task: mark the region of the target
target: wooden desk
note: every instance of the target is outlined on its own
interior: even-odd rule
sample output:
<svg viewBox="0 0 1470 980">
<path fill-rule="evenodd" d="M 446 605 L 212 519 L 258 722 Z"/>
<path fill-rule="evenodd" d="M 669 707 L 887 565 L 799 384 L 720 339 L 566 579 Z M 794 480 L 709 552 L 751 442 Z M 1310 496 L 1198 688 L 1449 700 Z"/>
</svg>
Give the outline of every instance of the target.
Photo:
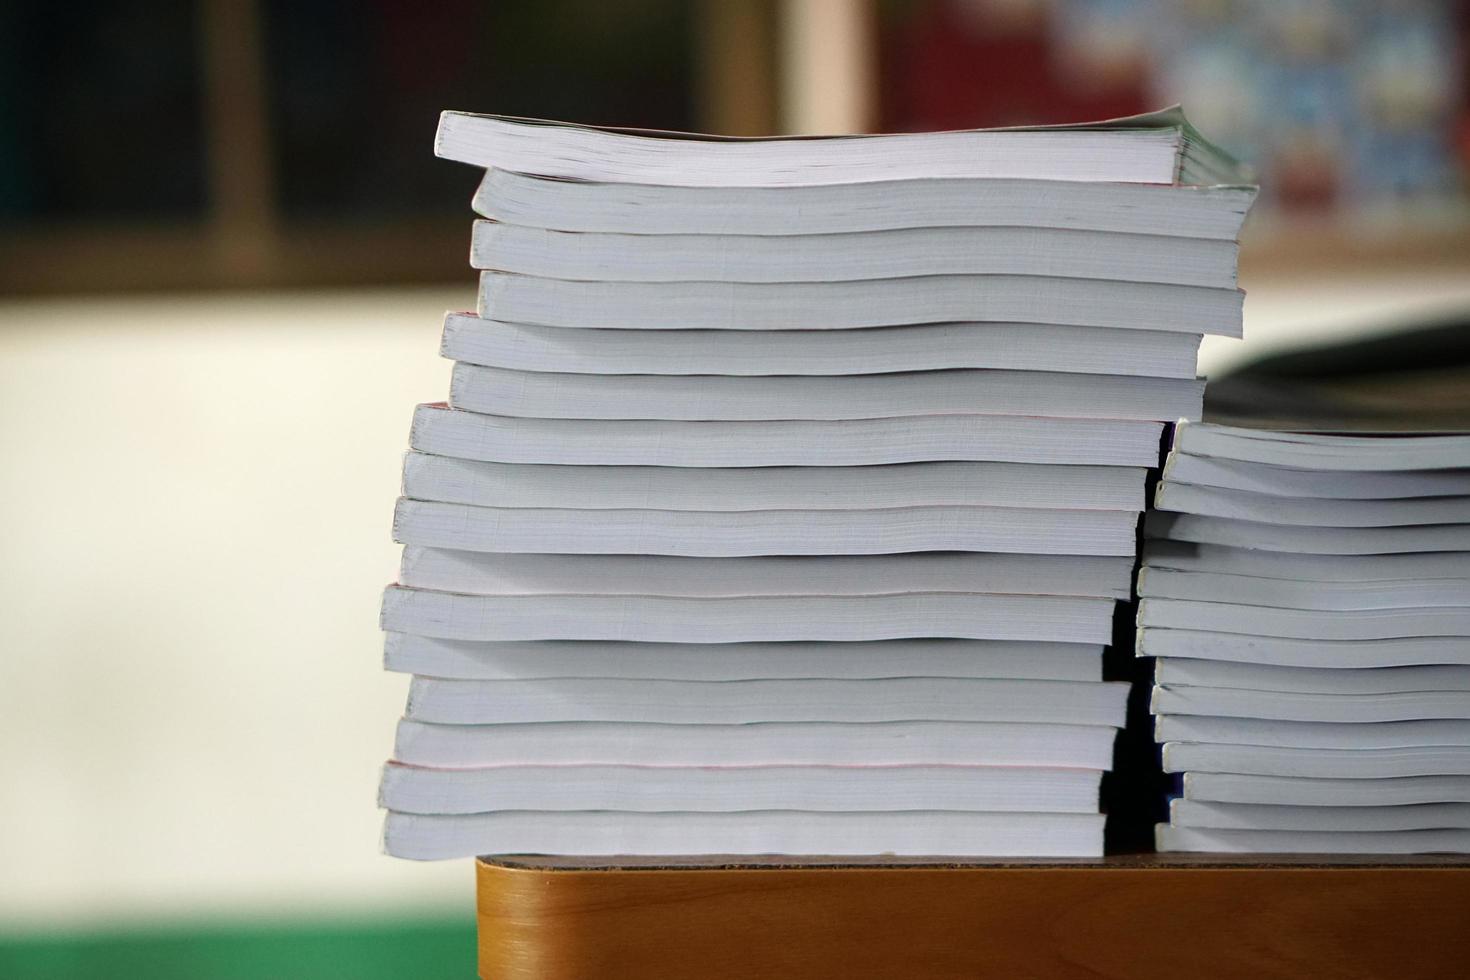
<svg viewBox="0 0 1470 980">
<path fill-rule="evenodd" d="M 497 980 L 783 978 L 1096 978 L 1192 980 L 1196 978 L 1470 978 L 1470 862 L 1460 858 L 1289 858 L 1249 859 L 1142 855 L 1093 861 L 1016 861 L 975 864 L 804 859 L 797 864 L 768 860 L 482 858 L 477 864 L 480 976 Z"/>
</svg>

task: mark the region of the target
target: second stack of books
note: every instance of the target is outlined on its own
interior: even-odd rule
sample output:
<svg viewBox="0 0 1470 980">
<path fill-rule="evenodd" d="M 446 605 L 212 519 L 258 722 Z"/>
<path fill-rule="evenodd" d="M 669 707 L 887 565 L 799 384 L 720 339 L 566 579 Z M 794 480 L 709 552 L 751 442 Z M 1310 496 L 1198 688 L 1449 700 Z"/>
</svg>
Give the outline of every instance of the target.
<svg viewBox="0 0 1470 980">
<path fill-rule="evenodd" d="M 1470 436 L 1339 436 L 1180 424 L 1148 521 L 1143 570 L 1140 575 L 1139 653 L 1157 657 L 1153 708 L 1166 771 L 1181 774 L 1180 795 L 1157 834 L 1159 850 L 1348 853 L 1470 851 Z"/>
<path fill-rule="evenodd" d="M 482 272 L 479 311 L 447 316 L 442 353 L 455 361 L 450 402 L 418 409 L 393 531 L 405 548 L 400 581 L 384 597 L 388 668 L 416 674 L 382 789 L 388 852 L 427 859 L 480 853 L 1098 855 L 1103 847 L 1097 788 L 1123 720 L 1127 686 L 1101 679 L 1116 601 L 1128 598 L 1146 470 L 1157 465 L 1163 421 L 1200 415 L 1195 353 L 1202 333 L 1239 334 L 1234 241 L 1253 189 L 1161 186 L 1182 170 L 1229 168 L 1172 116 L 1092 129 L 719 143 L 447 113 L 439 153 L 486 167 L 471 258 Z"/>
</svg>

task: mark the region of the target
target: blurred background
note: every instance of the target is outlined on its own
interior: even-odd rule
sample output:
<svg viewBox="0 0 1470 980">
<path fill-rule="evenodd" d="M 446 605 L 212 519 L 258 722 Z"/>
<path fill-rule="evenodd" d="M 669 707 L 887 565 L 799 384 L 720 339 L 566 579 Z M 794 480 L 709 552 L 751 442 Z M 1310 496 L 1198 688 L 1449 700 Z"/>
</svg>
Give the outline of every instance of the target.
<svg viewBox="0 0 1470 980">
<path fill-rule="evenodd" d="M 1242 244 L 1247 341 L 1207 338 L 1201 365 L 1210 373 L 1292 345 L 1368 336 L 1470 309 L 1470 5 L 1452 0 L 718 0 L 151 0 L 0 0 L 0 555 L 0 772 L 0 976 L 469 976 L 473 971 L 472 870 L 467 862 L 419 866 L 378 856 L 375 784 L 407 682 L 379 672 L 378 590 L 396 574 L 388 524 L 412 405 L 444 396 L 448 370 L 436 355 L 441 311 L 473 306 L 474 278 L 466 261 L 475 171 L 433 158 L 433 131 L 441 108 L 738 134 L 951 128 L 1099 118 L 1181 102 L 1206 135 L 1257 165 L 1265 191 Z"/>
</svg>

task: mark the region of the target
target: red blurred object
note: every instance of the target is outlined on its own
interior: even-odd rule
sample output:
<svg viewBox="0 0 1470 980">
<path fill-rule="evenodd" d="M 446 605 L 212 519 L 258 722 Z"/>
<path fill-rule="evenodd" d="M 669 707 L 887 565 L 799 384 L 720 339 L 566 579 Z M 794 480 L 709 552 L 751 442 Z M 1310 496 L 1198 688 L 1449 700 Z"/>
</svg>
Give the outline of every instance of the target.
<svg viewBox="0 0 1470 980">
<path fill-rule="evenodd" d="M 911 131 L 1019 124 L 1063 123 L 1133 114 L 1148 109 L 1144 65 L 1123 73 L 1109 72 L 1107 78 L 1079 78 L 1055 71 L 1060 58 L 1042 3 L 939 0 L 916 5 L 910 12 L 886 22 L 881 41 L 883 93 L 881 128 L 888 131 Z"/>
</svg>

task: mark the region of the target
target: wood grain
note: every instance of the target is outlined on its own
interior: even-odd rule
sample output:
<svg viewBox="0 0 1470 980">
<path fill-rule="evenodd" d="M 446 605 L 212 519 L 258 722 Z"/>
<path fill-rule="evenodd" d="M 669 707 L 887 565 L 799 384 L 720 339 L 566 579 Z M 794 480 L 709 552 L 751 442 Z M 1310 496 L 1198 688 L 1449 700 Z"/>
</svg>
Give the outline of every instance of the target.
<svg viewBox="0 0 1470 980">
<path fill-rule="evenodd" d="M 701 868 L 614 859 L 560 863 L 552 859 L 482 859 L 478 865 L 480 975 L 498 980 L 721 978 L 1129 978 L 1440 978 L 1470 976 L 1470 865 L 1460 860 L 1427 859 L 1323 864 L 1321 858 L 1216 861 L 1143 856 L 1094 862 L 924 866 L 817 862 L 805 867 L 719 862 Z"/>
</svg>

